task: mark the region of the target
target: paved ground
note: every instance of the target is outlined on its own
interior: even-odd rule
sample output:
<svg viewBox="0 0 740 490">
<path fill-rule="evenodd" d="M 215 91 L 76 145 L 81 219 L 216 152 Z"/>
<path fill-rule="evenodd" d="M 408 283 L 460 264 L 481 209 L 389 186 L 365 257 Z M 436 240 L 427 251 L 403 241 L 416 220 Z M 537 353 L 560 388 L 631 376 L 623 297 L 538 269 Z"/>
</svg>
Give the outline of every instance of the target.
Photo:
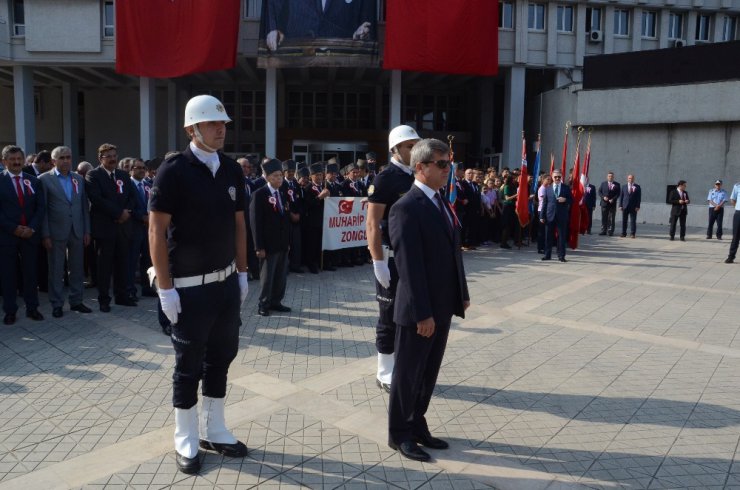
<svg viewBox="0 0 740 490">
<path fill-rule="evenodd" d="M 566 264 L 541 262 L 533 247 L 515 251 L 485 248 L 465 255 L 473 304 L 468 319 L 455 324 L 429 416 L 433 433 L 451 441 L 450 450 L 433 452 L 436 459 L 428 465 L 404 460 L 386 446 L 386 396 L 375 387 L 374 311 L 372 272 L 369 266 L 318 275 L 290 275 L 286 303 L 295 308 L 291 314 L 257 317 L 255 282 L 244 309 L 239 354 L 230 374 L 227 420 L 251 451 L 243 461 L 205 454 L 201 475 L 189 476 L 176 472 L 172 447 L 173 419 L 170 384 L 173 356 L 168 340 L 159 331 L 151 299 L 138 308 L 114 307 L 112 314 L 79 315 L 66 312 L 64 318 L 35 324 L 23 318 L 16 326 L 0 328 L 0 488 L 246 488 L 257 485 L 261 488 L 534 488 L 740 488 L 740 466 L 737 451 L 740 435 L 740 266 L 723 264 L 729 241 L 706 240 L 697 228 L 686 243 L 666 240 L 666 227 L 642 225 L 637 240 L 588 236 Z"/>
</svg>

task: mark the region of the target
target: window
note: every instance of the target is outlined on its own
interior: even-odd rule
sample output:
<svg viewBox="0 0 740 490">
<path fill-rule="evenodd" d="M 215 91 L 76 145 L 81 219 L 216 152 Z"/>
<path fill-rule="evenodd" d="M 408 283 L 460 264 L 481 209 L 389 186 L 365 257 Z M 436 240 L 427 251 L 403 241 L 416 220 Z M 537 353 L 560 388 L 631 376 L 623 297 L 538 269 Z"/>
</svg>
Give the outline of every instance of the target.
<svg viewBox="0 0 740 490">
<path fill-rule="evenodd" d="M 735 40 L 736 36 L 736 27 L 737 23 L 736 21 L 737 17 L 725 16 L 724 19 L 722 41 L 730 41 Z"/>
<path fill-rule="evenodd" d="M 293 128 L 316 128 L 361 129 L 374 129 L 374 98 L 371 92 L 315 92 L 295 90 L 288 93 L 288 127 Z"/>
<path fill-rule="evenodd" d="M 513 5 L 511 1 L 501 1 L 499 4 L 499 28 L 508 29 L 513 29 Z"/>
<path fill-rule="evenodd" d="M 602 30 L 602 10 L 599 8 L 586 8 L 586 32 L 597 31 Z"/>
<path fill-rule="evenodd" d="M 115 31 L 115 13 L 114 2 L 111 0 L 104 1 L 103 24 L 103 37 L 110 38 L 114 37 Z"/>
<path fill-rule="evenodd" d="M 670 12 L 669 16 L 668 35 L 668 39 L 682 39 L 683 15 L 679 13 Z"/>
<path fill-rule="evenodd" d="M 698 15 L 696 21 L 696 28 L 695 39 L 698 41 L 709 41 L 710 15 Z"/>
<path fill-rule="evenodd" d="M 618 36 L 629 36 L 629 11 L 621 9 L 615 9 L 614 14 L 614 34 Z"/>
<path fill-rule="evenodd" d="M 13 35 L 19 37 L 25 37 L 25 25 L 24 0 L 13 0 Z"/>
<path fill-rule="evenodd" d="M 642 27 L 641 34 L 642 38 L 656 38 L 656 29 L 657 13 L 654 11 L 642 11 Z"/>
<path fill-rule="evenodd" d="M 465 104 L 462 96 L 458 94 L 434 94 L 430 93 L 418 94 L 414 93 L 404 95 L 402 111 L 402 119 L 404 123 L 418 128 L 430 131 L 457 131 L 462 130 L 462 115 L 461 108 Z"/>
<path fill-rule="evenodd" d="M 557 31 L 562 32 L 573 32 L 573 6 L 557 6 Z"/>
<path fill-rule="evenodd" d="M 261 0 L 242 0 L 242 18 L 246 20 L 247 19 L 253 19 L 260 18 L 261 10 Z"/>
<path fill-rule="evenodd" d="M 528 6 L 528 29 L 533 30 L 545 30 L 545 4 L 536 4 L 530 3 Z"/>
</svg>

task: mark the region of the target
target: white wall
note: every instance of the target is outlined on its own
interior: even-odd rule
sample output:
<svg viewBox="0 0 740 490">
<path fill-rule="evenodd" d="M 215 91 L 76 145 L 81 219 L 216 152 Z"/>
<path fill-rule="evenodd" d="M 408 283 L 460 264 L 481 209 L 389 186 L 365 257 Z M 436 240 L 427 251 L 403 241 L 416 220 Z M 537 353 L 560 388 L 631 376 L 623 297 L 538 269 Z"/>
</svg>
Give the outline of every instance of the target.
<svg viewBox="0 0 740 490">
<path fill-rule="evenodd" d="M 65 0 L 61 2 L 54 2 L 43 0 L 28 0 L 24 1 L 26 26 L 25 43 L 27 51 L 60 52 L 101 52 L 102 20 L 102 11 L 101 2 L 86 0 Z"/>
</svg>

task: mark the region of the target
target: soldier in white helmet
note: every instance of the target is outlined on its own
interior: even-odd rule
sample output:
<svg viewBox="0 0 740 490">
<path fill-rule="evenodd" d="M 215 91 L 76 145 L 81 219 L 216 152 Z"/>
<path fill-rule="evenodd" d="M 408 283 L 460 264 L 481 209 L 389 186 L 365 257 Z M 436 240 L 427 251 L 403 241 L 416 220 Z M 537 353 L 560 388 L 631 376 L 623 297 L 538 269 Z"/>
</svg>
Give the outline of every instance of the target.
<svg viewBox="0 0 740 490">
<path fill-rule="evenodd" d="M 379 304 L 379 317 L 376 327 L 376 347 L 378 351 L 378 367 L 375 384 L 384 391 L 389 392 L 394 363 L 394 346 L 396 325 L 393 316 L 395 292 L 398 279 L 388 232 L 388 217 L 391 206 L 410 189 L 414 181 L 413 172 L 410 166 L 410 150 L 420 138 L 414 128 L 401 124 L 390 131 L 388 140 L 391 157 L 390 164 L 377 175 L 367 191 L 369 201 L 366 226 L 368 248 L 372 258 L 376 283 L 376 298 Z"/>
<path fill-rule="evenodd" d="M 231 457 L 245 457 L 247 447 L 235 438 L 226 427 L 224 417 L 224 402 L 228 369 L 238 350 L 241 305 L 248 294 L 247 275 L 244 179 L 240 165 L 219 151 L 223 148 L 226 123 L 231 121 L 220 101 L 210 95 L 198 95 L 186 104 L 184 126 L 191 142 L 184 151 L 168 158 L 160 167 L 151 191 L 149 236 L 152 260 L 157 279 L 162 310 L 172 324 L 171 338 L 176 355 L 173 377 L 173 404 L 175 408 L 175 443 L 177 467 L 184 473 L 197 473 L 200 468 L 199 447 Z M 200 421 L 197 410 L 197 389 L 202 381 L 202 405 Z"/>
</svg>

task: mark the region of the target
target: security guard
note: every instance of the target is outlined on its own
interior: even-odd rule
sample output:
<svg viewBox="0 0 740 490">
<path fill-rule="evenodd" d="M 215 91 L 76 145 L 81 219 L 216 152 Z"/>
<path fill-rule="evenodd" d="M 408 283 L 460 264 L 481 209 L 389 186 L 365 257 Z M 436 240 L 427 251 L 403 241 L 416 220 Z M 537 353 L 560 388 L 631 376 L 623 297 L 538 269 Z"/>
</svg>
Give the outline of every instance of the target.
<svg viewBox="0 0 740 490">
<path fill-rule="evenodd" d="M 379 317 L 376 327 L 376 345 L 378 352 L 378 368 L 376 378 L 376 385 L 389 393 L 394 363 L 395 324 L 393 316 L 395 292 L 398 278 L 388 233 L 388 216 L 392 205 L 411 188 L 414 181 L 413 172 L 409 165 L 411 148 L 420 138 L 412 127 L 402 124 L 389 132 L 389 149 L 392 154 L 390 164 L 375 177 L 367 192 L 369 200 L 366 227 L 368 246 L 372 259 L 376 281 L 376 295 L 379 305 Z"/>
<path fill-rule="evenodd" d="M 717 225 L 716 236 L 721 241 L 723 233 L 723 221 L 724 209 L 727 199 L 727 193 L 722 187 L 722 180 L 717 179 L 715 182 L 714 188 L 710 189 L 707 197 L 708 209 L 708 218 L 707 239 L 711 239 L 715 221 Z"/>
<path fill-rule="evenodd" d="M 241 305 L 248 294 L 247 274 L 244 179 L 241 168 L 236 162 L 218 151 L 224 146 L 225 124 L 231 121 L 220 101 L 209 95 L 199 95 L 189 100 L 185 108 L 184 127 L 191 141 L 184 151 L 169 158 L 161 166 L 151 191 L 149 236 L 152 259 L 157 277 L 162 310 L 172 323 L 172 341 L 176 355 L 173 383 L 173 404 L 175 408 L 175 443 L 177 467 L 184 473 L 197 473 L 200 468 L 198 446 L 231 457 L 245 457 L 248 449 L 229 432 L 224 421 L 224 401 L 228 368 L 238 350 Z M 196 406 L 198 385 L 201 380 L 203 400 L 200 425 Z"/>
</svg>

